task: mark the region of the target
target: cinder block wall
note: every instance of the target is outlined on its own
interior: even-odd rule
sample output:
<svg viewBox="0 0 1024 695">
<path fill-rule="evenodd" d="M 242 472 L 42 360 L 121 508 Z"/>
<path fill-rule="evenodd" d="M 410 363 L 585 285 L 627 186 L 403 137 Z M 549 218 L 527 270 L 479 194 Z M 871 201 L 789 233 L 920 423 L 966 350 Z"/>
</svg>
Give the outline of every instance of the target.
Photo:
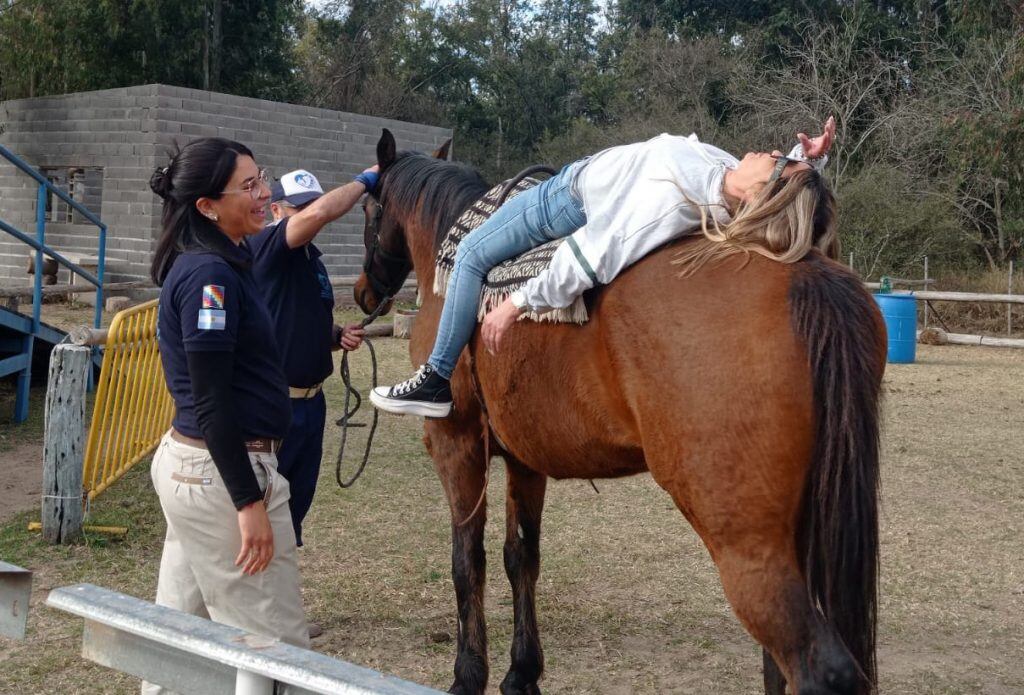
<svg viewBox="0 0 1024 695">
<path fill-rule="evenodd" d="M 107 254 L 124 262 L 110 269 L 110 280 L 139 279 L 145 276 L 144 266 L 151 253 L 155 221 L 160 214 L 156 196 L 145 186 L 156 162 L 157 84 L 139 87 L 12 101 L 0 104 L 0 141 L 33 167 L 98 167 L 103 169 L 103 188 L 99 214 L 108 226 Z M 37 183 L 5 160 L 0 158 L 0 217 L 28 234 L 35 235 Z M 46 242 L 59 251 L 96 254 L 98 229 L 91 225 L 47 223 Z M 27 247 L 0 233 L 0 277 L 25 280 Z"/>
<path fill-rule="evenodd" d="M 167 162 L 167 150 L 201 136 L 219 136 L 238 140 L 252 149 L 259 163 L 276 176 L 299 167 L 315 173 L 326 190 L 346 182 L 366 166 L 375 163 L 375 145 L 384 126 L 393 132 L 401 149 L 431 151 L 452 135 L 449 129 L 163 85 L 142 86 L 0 103 L 0 142 L 35 167 L 79 167 L 103 169 L 100 216 L 108 226 L 108 257 L 116 260 L 107 268 L 109 281 L 144 279 L 159 227 L 160 201 L 147 187 L 153 168 Z M 357 274 L 362 260 L 362 217 L 359 208 L 326 228 L 316 240 L 333 275 Z M 0 158 L 0 217 L 27 233 L 35 235 L 36 184 Z M 52 222 L 47 225 L 47 242 L 61 251 L 95 254 L 96 245 L 95 226 Z M 0 281 L 18 283 L 24 280 L 27 247 L 0 233 Z"/>
</svg>

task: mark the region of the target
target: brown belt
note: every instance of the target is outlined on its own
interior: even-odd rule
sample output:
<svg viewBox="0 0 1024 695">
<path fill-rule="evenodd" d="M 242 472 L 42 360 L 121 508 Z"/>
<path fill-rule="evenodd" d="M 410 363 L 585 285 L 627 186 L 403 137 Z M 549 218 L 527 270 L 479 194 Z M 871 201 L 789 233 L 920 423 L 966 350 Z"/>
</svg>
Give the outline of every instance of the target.
<svg viewBox="0 0 1024 695">
<path fill-rule="evenodd" d="M 276 453 L 279 448 L 280 440 L 267 438 L 258 438 L 244 442 L 247 451 L 257 453 Z M 172 428 L 170 436 L 176 441 L 194 447 L 202 449 L 208 449 L 205 439 L 189 437 Z"/>
</svg>

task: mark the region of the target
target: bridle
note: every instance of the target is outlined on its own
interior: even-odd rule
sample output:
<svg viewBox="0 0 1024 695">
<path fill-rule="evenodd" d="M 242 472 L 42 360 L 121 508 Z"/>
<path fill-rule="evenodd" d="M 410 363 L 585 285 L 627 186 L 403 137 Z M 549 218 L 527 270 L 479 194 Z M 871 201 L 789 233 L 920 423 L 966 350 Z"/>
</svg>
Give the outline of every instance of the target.
<svg viewBox="0 0 1024 695">
<path fill-rule="evenodd" d="M 384 203 L 378 198 L 370 193 L 377 206 L 369 225 L 372 236 L 372 243 L 367 250 L 362 269 L 374 293 L 380 300 L 381 305 L 385 304 L 398 293 L 413 268 L 413 264 L 406 254 L 396 255 L 388 252 L 382 247 L 380 233 L 380 222 L 384 213 Z M 374 272 L 379 268 L 384 271 L 384 279 Z"/>
</svg>

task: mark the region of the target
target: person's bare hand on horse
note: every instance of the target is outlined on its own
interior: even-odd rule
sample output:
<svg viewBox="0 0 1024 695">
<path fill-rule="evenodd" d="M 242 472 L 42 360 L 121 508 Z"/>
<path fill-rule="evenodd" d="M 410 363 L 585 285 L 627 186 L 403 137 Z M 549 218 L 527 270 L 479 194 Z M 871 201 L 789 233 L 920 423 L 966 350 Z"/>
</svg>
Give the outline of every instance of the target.
<svg viewBox="0 0 1024 695">
<path fill-rule="evenodd" d="M 506 299 L 503 303 L 487 314 L 481 328 L 481 332 L 485 347 L 490 354 L 496 354 L 506 331 L 518 319 L 522 312 L 513 303 L 511 299 Z"/>
<path fill-rule="evenodd" d="M 798 133 L 797 137 L 803 148 L 804 155 L 811 159 L 815 159 L 827 154 L 830 150 L 835 137 L 836 126 L 834 117 L 830 116 L 826 121 L 823 128 L 823 133 L 819 136 L 810 139 L 805 133 Z"/>
</svg>

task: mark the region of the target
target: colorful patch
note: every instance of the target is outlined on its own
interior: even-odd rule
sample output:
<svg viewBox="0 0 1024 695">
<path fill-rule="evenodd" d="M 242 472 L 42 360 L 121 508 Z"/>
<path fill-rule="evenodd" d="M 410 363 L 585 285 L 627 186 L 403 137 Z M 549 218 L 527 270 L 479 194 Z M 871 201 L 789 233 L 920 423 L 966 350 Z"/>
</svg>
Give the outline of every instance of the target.
<svg viewBox="0 0 1024 695">
<path fill-rule="evenodd" d="M 211 309 L 224 310 L 224 287 L 217 285 L 207 285 L 203 287 L 202 309 Z"/>
<path fill-rule="evenodd" d="M 198 319 L 198 329 L 203 330 L 224 330 L 226 327 L 226 311 L 217 309 L 203 309 L 199 312 Z"/>
</svg>

